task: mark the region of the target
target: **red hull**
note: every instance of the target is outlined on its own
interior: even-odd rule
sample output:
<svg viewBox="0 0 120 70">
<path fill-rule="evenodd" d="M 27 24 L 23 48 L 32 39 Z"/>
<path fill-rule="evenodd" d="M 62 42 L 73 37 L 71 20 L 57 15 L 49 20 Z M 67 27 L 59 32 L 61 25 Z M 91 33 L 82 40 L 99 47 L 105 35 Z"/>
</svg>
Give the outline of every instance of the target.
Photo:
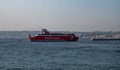
<svg viewBox="0 0 120 70">
<path fill-rule="evenodd" d="M 28 40 L 31 41 L 35 42 L 44 41 L 77 41 L 78 40 L 78 36 L 77 38 L 74 34 L 69 34 L 55 33 L 50 33 L 45 29 L 43 29 L 42 32 L 42 34 L 38 34 L 37 36 L 33 36 L 33 37 L 30 35 L 29 34 Z"/>
<path fill-rule="evenodd" d="M 28 38 L 30 42 L 31 41 L 34 41 L 32 42 L 39 41 L 77 41 L 78 39 L 78 37 L 74 37 L 74 38 L 68 35 L 64 36 L 57 36 L 47 35 L 49 36 L 45 35 L 46 36 L 42 35 L 44 36 L 40 35 L 42 36 L 37 36 L 31 37 L 30 34 Z"/>
</svg>

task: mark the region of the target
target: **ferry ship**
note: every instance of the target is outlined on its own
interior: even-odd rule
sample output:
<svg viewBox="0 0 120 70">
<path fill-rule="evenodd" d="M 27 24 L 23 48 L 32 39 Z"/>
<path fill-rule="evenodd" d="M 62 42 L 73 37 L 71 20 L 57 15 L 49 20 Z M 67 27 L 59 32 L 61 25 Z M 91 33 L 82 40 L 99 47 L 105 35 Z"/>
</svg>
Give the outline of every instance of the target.
<svg viewBox="0 0 120 70">
<path fill-rule="evenodd" d="M 30 35 L 28 36 L 28 40 L 32 42 L 37 42 L 48 41 L 52 42 L 50 41 L 77 41 L 78 39 L 78 38 L 75 34 L 71 33 L 67 34 L 61 33 L 54 33 L 56 32 L 52 33 L 50 32 L 46 29 L 42 29 L 42 33 L 40 34 L 35 35 L 37 36 L 32 36 Z"/>
</svg>

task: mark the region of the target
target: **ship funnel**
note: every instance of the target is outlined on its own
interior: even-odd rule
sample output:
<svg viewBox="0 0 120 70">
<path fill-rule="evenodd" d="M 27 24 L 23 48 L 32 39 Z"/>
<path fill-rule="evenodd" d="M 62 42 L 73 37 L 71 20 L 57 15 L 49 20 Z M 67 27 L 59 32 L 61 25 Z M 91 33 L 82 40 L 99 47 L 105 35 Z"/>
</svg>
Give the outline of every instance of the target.
<svg viewBox="0 0 120 70">
<path fill-rule="evenodd" d="M 49 34 L 48 30 L 46 29 L 42 29 L 42 33 L 45 34 Z"/>
<path fill-rule="evenodd" d="M 47 29 L 42 29 L 42 32 L 48 32 Z"/>
</svg>

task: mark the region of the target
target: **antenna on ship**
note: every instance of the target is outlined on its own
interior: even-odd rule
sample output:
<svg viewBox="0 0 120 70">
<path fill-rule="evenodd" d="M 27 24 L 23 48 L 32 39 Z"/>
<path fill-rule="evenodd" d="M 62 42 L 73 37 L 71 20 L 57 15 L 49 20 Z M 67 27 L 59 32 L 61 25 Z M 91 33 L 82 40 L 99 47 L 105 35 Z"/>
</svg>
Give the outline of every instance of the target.
<svg viewBox="0 0 120 70">
<path fill-rule="evenodd" d="M 37 27 L 41 30 L 42 30 L 42 27 Z"/>
</svg>

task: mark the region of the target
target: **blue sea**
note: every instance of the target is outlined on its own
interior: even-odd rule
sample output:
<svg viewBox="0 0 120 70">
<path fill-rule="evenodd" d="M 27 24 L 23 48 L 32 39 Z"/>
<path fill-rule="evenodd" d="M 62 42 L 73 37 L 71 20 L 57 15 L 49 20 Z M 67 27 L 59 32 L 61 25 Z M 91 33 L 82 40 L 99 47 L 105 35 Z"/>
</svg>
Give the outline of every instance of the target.
<svg viewBox="0 0 120 70">
<path fill-rule="evenodd" d="M 25 31 L 21 32 L 15 32 L 17 31 L 9 32 L 3 31 L 1 32 L 0 33 L 0 70 L 120 70 L 120 41 L 91 41 L 88 39 L 80 39 L 76 42 L 29 42 L 27 39 L 27 35 L 30 34 L 35 34 L 38 32 L 29 32 Z"/>
</svg>

